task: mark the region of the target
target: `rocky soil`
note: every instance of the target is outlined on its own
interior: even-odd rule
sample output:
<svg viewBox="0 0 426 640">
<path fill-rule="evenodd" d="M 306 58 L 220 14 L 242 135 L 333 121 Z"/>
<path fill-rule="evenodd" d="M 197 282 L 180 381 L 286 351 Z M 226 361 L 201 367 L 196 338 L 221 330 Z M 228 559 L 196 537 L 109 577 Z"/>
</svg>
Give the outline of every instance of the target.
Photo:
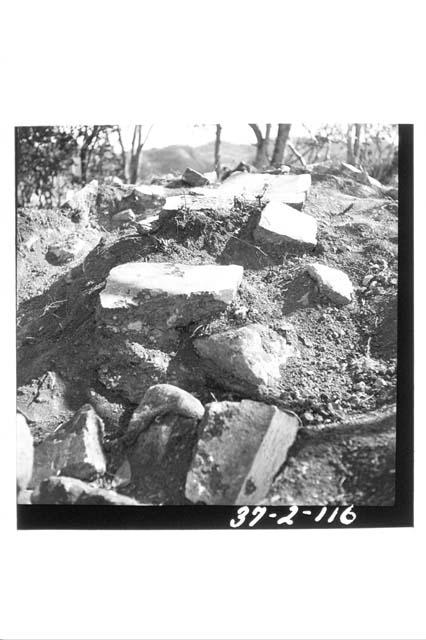
<svg viewBox="0 0 426 640">
<path fill-rule="evenodd" d="M 34 444 L 33 480 L 21 483 L 21 502 L 79 504 L 343 504 L 386 505 L 394 503 L 398 224 L 398 204 L 395 193 L 368 182 L 343 166 L 339 171 L 313 167 L 308 177 L 290 173 L 288 183 L 268 183 L 266 174 L 237 173 L 218 185 L 209 185 L 191 172 L 175 185 L 122 185 L 117 180 L 91 185 L 63 210 L 18 210 L 17 227 L 17 274 L 18 409 L 26 419 Z"/>
</svg>

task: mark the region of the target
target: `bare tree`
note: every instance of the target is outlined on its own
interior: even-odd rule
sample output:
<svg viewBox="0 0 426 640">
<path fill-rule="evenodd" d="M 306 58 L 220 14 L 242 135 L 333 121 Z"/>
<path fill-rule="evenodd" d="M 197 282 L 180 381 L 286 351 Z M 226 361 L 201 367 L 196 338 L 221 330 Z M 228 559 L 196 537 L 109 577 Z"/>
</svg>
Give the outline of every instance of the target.
<svg viewBox="0 0 426 640">
<path fill-rule="evenodd" d="M 283 162 L 284 153 L 285 149 L 289 136 L 291 124 L 278 124 L 278 130 L 273 153 L 272 158 L 271 164 L 275 167 L 280 167 Z"/>
<path fill-rule="evenodd" d="M 131 184 L 136 184 L 138 177 L 139 167 L 142 150 L 147 140 L 153 125 L 150 126 L 146 135 L 142 141 L 142 125 L 135 125 L 133 134 L 132 143 L 130 151 L 128 177 Z"/>
<path fill-rule="evenodd" d="M 359 164 L 360 160 L 361 150 L 362 146 L 363 126 L 362 124 L 356 123 L 355 124 L 349 123 L 347 129 L 346 139 L 347 147 L 347 162 L 351 164 L 355 165 Z"/>
<path fill-rule="evenodd" d="M 216 131 L 214 157 L 215 171 L 218 179 L 220 178 L 221 170 L 221 159 L 220 155 L 221 135 L 222 128 L 221 124 L 216 124 Z"/>
<path fill-rule="evenodd" d="M 126 181 L 127 180 L 126 169 L 126 153 L 122 138 L 121 132 L 121 128 L 118 124 L 115 129 L 115 130 L 117 134 L 118 140 L 121 150 L 121 174 L 122 172 L 121 178 Z"/>
<path fill-rule="evenodd" d="M 262 169 L 269 165 L 270 162 L 269 157 L 269 150 L 270 138 L 271 124 L 267 124 L 264 137 L 258 124 L 249 124 L 253 131 L 256 137 L 257 142 L 257 146 L 256 155 L 254 162 L 254 166 L 259 169 Z"/>
<path fill-rule="evenodd" d="M 84 184 L 87 182 L 87 173 L 90 162 L 90 159 L 92 151 L 102 127 L 100 126 L 84 126 L 79 129 L 79 134 L 83 139 L 80 151 L 81 179 Z"/>
</svg>

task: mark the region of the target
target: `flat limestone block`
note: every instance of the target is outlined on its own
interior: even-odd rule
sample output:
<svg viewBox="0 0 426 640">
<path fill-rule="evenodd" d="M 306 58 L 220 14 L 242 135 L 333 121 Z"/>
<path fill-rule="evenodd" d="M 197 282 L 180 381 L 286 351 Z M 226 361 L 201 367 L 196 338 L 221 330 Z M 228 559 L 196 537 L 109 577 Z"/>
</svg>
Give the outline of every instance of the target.
<svg viewBox="0 0 426 640">
<path fill-rule="evenodd" d="M 311 183 L 311 177 L 309 174 L 291 175 L 279 175 L 241 172 L 232 174 L 220 187 L 217 191 L 222 195 L 223 194 L 239 197 L 245 197 L 249 199 L 254 199 L 259 197 L 266 198 L 268 201 L 273 200 L 283 201 L 284 194 L 295 193 L 305 193 L 310 189 Z"/>
<path fill-rule="evenodd" d="M 256 240 L 262 241 L 262 240 L 276 244 L 287 241 L 298 242 L 304 244 L 316 246 L 317 242 L 317 222 L 314 218 L 287 205 L 276 201 L 273 201 L 266 205 L 262 212 L 258 225 L 254 233 Z"/>
<path fill-rule="evenodd" d="M 200 435 L 186 482 L 186 497 L 194 503 L 201 502 L 214 505 L 251 504 L 260 504 L 269 491 L 273 478 L 286 459 L 287 453 L 295 438 L 300 422 L 295 414 L 283 411 L 274 406 L 248 400 L 239 402 L 215 402 L 207 405 L 204 417 L 200 424 Z"/>
<path fill-rule="evenodd" d="M 66 475 L 85 480 L 91 480 L 106 472 L 106 460 L 102 449 L 101 440 L 103 433 L 103 423 L 90 404 L 86 404 L 78 410 L 71 420 L 47 438 L 34 449 L 34 461 L 33 472 L 29 487 L 34 488 L 43 480 L 56 474 Z"/>
<path fill-rule="evenodd" d="M 182 209 L 192 212 L 201 212 L 211 210 L 229 212 L 234 206 L 234 197 L 219 194 L 217 190 L 207 189 L 200 187 L 200 192 L 182 195 L 175 195 L 167 197 L 166 201 L 161 211 L 178 211 Z"/>
<path fill-rule="evenodd" d="M 347 304 L 352 301 L 354 294 L 354 288 L 348 276 L 341 270 L 318 263 L 307 265 L 305 270 L 318 284 L 321 291 L 333 302 L 337 304 Z"/>
<path fill-rule="evenodd" d="M 149 291 L 153 295 L 179 296 L 208 295 L 227 305 L 234 299 L 238 287 L 243 277 L 243 267 L 236 265 L 223 266 L 213 265 L 189 265 L 166 263 L 127 263 L 113 268 L 108 276 L 105 289 L 101 292 L 100 297 L 101 306 L 105 309 L 116 309 L 134 307 L 141 304 L 141 294 Z"/>
</svg>

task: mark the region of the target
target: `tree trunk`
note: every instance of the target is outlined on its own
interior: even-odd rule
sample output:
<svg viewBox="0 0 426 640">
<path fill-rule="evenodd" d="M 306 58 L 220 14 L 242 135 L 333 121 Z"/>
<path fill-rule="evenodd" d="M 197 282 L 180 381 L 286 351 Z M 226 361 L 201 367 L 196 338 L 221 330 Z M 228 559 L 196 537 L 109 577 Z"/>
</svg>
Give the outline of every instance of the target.
<svg viewBox="0 0 426 640">
<path fill-rule="evenodd" d="M 289 135 L 291 124 L 278 124 L 278 131 L 276 139 L 271 163 L 274 167 L 278 168 L 282 165 L 283 161 L 284 153 L 287 142 Z"/>
<path fill-rule="evenodd" d="M 214 156 L 215 171 L 216 173 L 217 179 L 220 179 L 221 171 L 221 160 L 220 153 L 221 137 L 221 133 L 222 127 L 220 124 L 216 124 L 216 132 Z"/>
<path fill-rule="evenodd" d="M 353 145 L 352 133 L 353 125 L 349 123 L 347 130 L 346 138 L 347 144 L 347 155 L 346 159 L 348 164 L 354 164 L 354 160 Z"/>
<path fill-rule="evenodd" d="M 150 127 L 144 140 L 142 142 L 142 125 L 135 125 L 132 142 L 132 145 L 130 153 L 129 168 L 129 182 L 132 184 L 136 184 L 138 178 L 140 161 L 142 150 L 147 140 L 149 135 L 152 128 L 152 124 Z"/>
<path fill-rule="evenodd" d="M 257 124 L 249 124 L 255 134 L 257 142 L 257 147 L 256 156 L 254 162 L 254 166 L 259 169 L 263 169 L 269 165 L 269 146 L 270 138 L 271 124 L 266 124 L 266 129 L 265 136 L 263 137 L 260 129 Z"/>
<path fill-rule="evenodd" d="M 353 148 L 353 154 L 354 164 L 359 164 L 360 160 L 361 149 L 361 145 L 362 139 L 361 141 L 362 131 L 362 125 L 360 124 L 355 124 L 355 136 Z"/>
<path fill-rule="evenodd" d="M 122 165 L 121 169 L 122 175 L 120 176 L 125 182 L 127 181 L 126 168 L 126 153 L 122 139 L 120 126 L 117 126 L 116 129 L 121 150 L 121 165 Z"/>
<path fill-rule="evenodd" d="M 88 170 L 91 152 L 91 145 L 95 143 L 99 133 L 100 126 L 94 126 L 89 133 L 88 127 L 85 127 L 84 134 L 84 138 L 80 152 L 81 176 L 81 180 L 84 185 L 87 181 L 87 172 Z"/>
</svg>

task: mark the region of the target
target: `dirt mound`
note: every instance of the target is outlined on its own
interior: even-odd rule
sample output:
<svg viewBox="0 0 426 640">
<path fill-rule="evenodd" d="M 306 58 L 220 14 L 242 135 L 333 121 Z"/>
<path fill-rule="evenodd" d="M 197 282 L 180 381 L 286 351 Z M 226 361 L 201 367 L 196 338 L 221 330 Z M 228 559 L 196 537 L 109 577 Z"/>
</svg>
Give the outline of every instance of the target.
<svg viewBox="0 0 426 640">
<path fill-rule="evenodd" d="M 204 373 L 192 342 L 195 338 L 251 323 L 261 323 L 293 343 L 301 356 L 286 365 L 277 388 L 254 390 L 251 398 L 294 411 L 311 430 L 321 432 L 327 425 L 343 423 L 351 416 L 384 407 L 396 401 L 396 348 L 397 210 L 373 189 L 333 175 L 315 179 L 304 211 L 317 220 L 319 241 L 315 250 L 289 250 L 274 253 L 256 243 L 252 234 L 261 213 L 257 206 L 237 203 L 228 216 L 216 210 L 194 213 L 183 210 L 162 212 L 156 231 L 141 233 L 133 227 L 103 232 L 97 225 L 75 226 L 65 214 L 58 211 L 26 211 L 18 213 L 18 407 L 26 414 L 38 442 L 86 402 L 90 402 L 105 421 L 107 440 L 123 433 L 140 394 L 154 382 L 171 382 L 196 395 L 203 403 L 215 400 L 239 400 L 247 396 L 243 390 L 230 389 Z M 243 281 L 232 304 L 217 317 L 182 329 L 176 353 L 153 354 L 152 367 L 141 367 L 138 350 L 121 336 L 105 335 L 98 327 L 99 295 L 112 268 L 130 262 L 163 262 L 191 264 L 241 264 L 245 268 Z M 355 299 L 345 307 L 336 307 L 325 297 L 305 271 L 306 265 L 317 260 L 346 272 L 355 287 Z M 65 231 L 89 239 L 93 247 L 84 258 L 57 268 L 44 259 L 48 244 Z M 53 388 L 40 395 L 47 371 L 60 379 L 61 412 L 51 410 L 57 398 Z M 125 205 L 114 200 L 114 193 L 104 192 L 102 206 L 109 213 Z M 108 472 L 114 473 L 120 458 L 111 450 Z M 33 234 L 40 238 L 31 244 Z"/>
</svg>

